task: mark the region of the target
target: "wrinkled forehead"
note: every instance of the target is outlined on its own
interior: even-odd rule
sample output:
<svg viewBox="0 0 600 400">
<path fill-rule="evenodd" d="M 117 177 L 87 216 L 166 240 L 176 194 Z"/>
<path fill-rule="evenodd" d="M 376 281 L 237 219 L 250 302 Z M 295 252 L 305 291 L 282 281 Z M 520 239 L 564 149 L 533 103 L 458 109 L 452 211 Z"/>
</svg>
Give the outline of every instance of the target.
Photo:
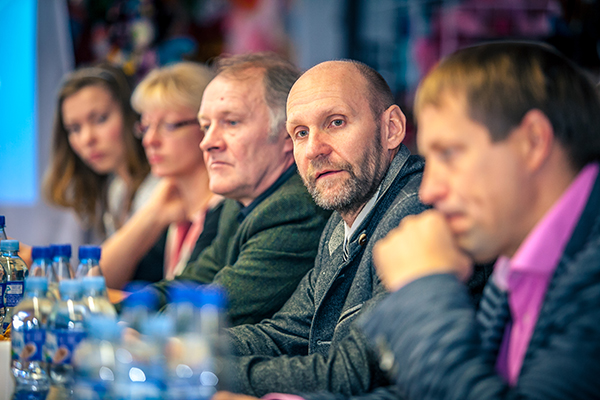
<svg viewBox="0 0 600 400">
<path fill-rule="evenodd" d="M 339 107 L 345 107 L 357 112 L 365 108 L 365 111 L 369 111 L 368 104 L 368 96 L 365 86 L 364 80 L 352 65 L 331 65 L 323 66 L 319 65 L 308 71 L 298 79 L 291 89 L 286 106 L 289 119 L 293 122 L 294 118 L 317 111 L 314 107 L 317 105 L 330 108 Z"/>
<path fill-rule="evenodd" d="M 232 110 L 240 109 L 254 108 L 265 104 L 264 95 L 264 91 L 262 87 L 262 80 L 258 77 L 252 77 L 245 79 L 237 79 L 237 77 L 226 75 L 218 75 L 209 83 L 204 92 L 199 113 L 199 117 L 208 111 L 217 108 L 224 108 Z"/>
<path fill-rule="evenodd" d="M 212 83 L 216 82 L 225 85 L 237 88 L 241 91 L 245 91 L 250 90 L 260 95 L 264 96 L 264 76 L 265 72 L 263 69 L 253 68 L 246 68 L 246 69 L 230 71 L 225 71 L 218 74 L 211 82 Z"/>
<path fill-rule="evenodd" d="M 357 95 L 365 90 L 366 82 L 364 78 L 356 67 L 349 62 L 335 61 L 330 61 L 318 65 L 305 72 L 296 82 L 293 86 L 290 94 L 295 91 L 316 90 L 323 88 L 335 89 L 340 92 L 352 92 Z"/>
</svg>

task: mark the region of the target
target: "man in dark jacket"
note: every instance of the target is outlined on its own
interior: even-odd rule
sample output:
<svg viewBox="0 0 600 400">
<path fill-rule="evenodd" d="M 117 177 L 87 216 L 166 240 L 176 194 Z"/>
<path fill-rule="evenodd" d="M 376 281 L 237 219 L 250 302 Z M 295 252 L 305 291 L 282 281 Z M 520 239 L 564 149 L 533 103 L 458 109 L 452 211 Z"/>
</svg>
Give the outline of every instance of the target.
<svg viewBox="0 0 600 400">
<path fill-rule="evenodd" d="M 225 197 L 216 236 L 213 242 L 172 281 L 164 280 L 153 285 L 148 289 L 160 293 L 161 305 L 166 303 L 171 290 L 181 282 L 208 283 L 219 284 L 227 290 L 229 303 L 228 316 L 232 324 L 255 323 L 270 316 L 284 304 L 308 270 L 312 268 L 317 251 L 317 243 L 330 214 L 315 204 L 302 182 L 293 159 L 293 146 L 285 128 L 285 103 L 289 90 L 299 74 L 293 65 L 272 54 L 260 53 L 223 58 L 218 63 L 216 76 L 205 89 L 198 116 L 201 128 L 205 136 L 200 144 L 210 179 L 210 190 Z"/>
<path fill-rule="evenodd" d="M 419 125 L 418 142 L 427 162 L 420 192 L 421 199 L 436 208 L 406 220 L 375 248 L 376 267 L 388 289 L 395 291 L 377 307 L 364 324 L 366 332 L 378 345 L 400 392 L 409 399 L 499 399 L 503 398 L 584 399 L 598 398 L 600 391 L 600 219 L 600 179 L 598 175 L 600 152 L 600 103 L 595 87 L 578 68 L 548 46 L 528 43 L 494 43 L 461 50 L 444 60 L 421 84 L 414 104 Z M 492 277 L 486 287 L 477 313 L 468 300 L 462 282 L 470 275 L 473 261 L 486 261 L 499 256 Z"/>
<path fill-rule="evenodd" d="M 240 380 L 239 392 L 260 396 L 273 391 L 292 393 L 325 390 L 346 394 L 361 393 L 384 383 L 374 352 L 370 351 L 363 336 L 353 328 L 355 318 L 385 293 L 373 267 L 371 254 L 374 243 L 385 235 L 407 215 L 419 213 L 425 208 L 417 198 L 424 163 L 401 144 L 405 134 L 405 117 L 394 101 L 391 91 L 379 74 L 363 64 L 349 61 L 324 62 L 308 71 L 292 86 L 287 105 L 287 130 L 294 143 L 294 155 L 299 172 L 317 204 L 325 208 L 335 210 L 322 235 L 314 267 L 303 279 L 294 294 L 278 313 L 258 324 L 238 326 L 229 331 L 235 356 L 231 373 Z"/>
</svg>

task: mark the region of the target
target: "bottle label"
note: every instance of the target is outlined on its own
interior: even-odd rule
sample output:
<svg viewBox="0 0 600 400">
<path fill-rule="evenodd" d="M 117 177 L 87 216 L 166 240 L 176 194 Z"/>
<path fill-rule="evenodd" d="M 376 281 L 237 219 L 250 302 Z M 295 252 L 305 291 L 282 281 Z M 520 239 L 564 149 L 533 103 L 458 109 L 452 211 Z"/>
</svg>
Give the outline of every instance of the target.
<svg viewBox="0 0 600 400">
<path fill-rule="evenodd" d="M 75 350 L 78 345 L 86 336 L 85 331 L 79 330 L 56 329 L 48 331 L 46 340 L 45 353 L 46 362 L 56 365 L 70 364 Z"/>
<path fill-rule="evenodd" d="M 22 361 L 20 362 L 33 361 L 42 361 L 42 351 L 46 338 L 46 331 L 43 329 L 30 329 L 22 331 L 14 329 L 11 333 L 12 359 Z"/>
<path fill-rule="evenodd" d="M 112 397 L 111 389 L 113 385 L 114 377 L 113 371 L 103 365 L 100 375 L 108 375 L 107 378 L 113 378 L 104 380 L 100 378 L 83 377 L 79 376 L 77 380 L 75 381 L 74 392 L 75 399 L 111 399 Z"/>
<path fill-rule="evenodd" d="M 3 308 L 4 306 L 4 297 L 5 287 L 6 283 L 5 282 L 1 282 L 3 283 L 0 283 L 0 308 Z"/>
<path fill-rule="evenodd" d="M 24 281 L 7 281 L 6 285 L 4 302 L 6 307 L 16 307 L 23 297 L 24 289 Z"/>
</svg>

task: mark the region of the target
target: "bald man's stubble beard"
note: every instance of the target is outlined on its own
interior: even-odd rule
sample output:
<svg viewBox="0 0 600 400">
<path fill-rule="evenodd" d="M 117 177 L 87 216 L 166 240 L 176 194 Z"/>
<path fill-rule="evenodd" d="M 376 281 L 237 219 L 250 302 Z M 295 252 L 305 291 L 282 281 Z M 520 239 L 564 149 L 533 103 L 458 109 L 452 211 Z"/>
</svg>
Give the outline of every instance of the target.
<svg viewBox="0 0 600 400">
<path fill-rule="evenodd" d="M 307 177 L 303 177 L 304 184 L 317 205 L 325 209 L 338 211 L 342 215 L 354 213 L 365 205 L 376 192 L 389 166 L 387 155 L 380 141 L 380 134 L 375 134 L 372 144 L 363 156 L 359 164 L 354 166 L 347 162 L 334 163 L 324 156 L 311 161 Z M 349 176 L 340 183 L 338 179 L 327 182 L 316 182 L 315 171 L 320 171 L 325 169 L 339 170 L 347 172 Z"/>
</svg>

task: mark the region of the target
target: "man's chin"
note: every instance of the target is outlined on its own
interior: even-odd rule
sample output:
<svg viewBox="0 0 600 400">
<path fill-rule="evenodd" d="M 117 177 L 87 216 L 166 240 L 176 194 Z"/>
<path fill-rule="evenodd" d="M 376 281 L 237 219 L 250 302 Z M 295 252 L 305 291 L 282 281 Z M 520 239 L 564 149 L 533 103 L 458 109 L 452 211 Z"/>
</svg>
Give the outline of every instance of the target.
<svg viewBox="0 0 600 400">
<path fill-rule="evenodd" d="M 338 205 L 334 200 L 318 195 L 316 195 L 312 194 L 313 199 L 318 206 L 326 210 L 336 210 Z"/>
<path fill-rule="evenodd" d="M 309 192 L 313 198 L 316 204 L 320 207 L 327 210 L 339 210 L 343 205 L 343 199 L 339 195 L 339 190 L 337 194 L 333 191 L 328 191 L 313 190 Z"/>
<path fill-rule="evenodd" d="M 470 241 L 463 237 L 464 238 L 456 237 L 457 244 L 464 254 L 465 254 L 474 262 L 479 264 L 483 264 L 488 263 L 493 261 L 497 258 L 497 254 L 489 249 L 482 248 L 472 241 Z"/>
<path fill-rule="evenodd" d="M 237 190 L 237 187 L 226 183 L 217 182 L 211 179 L 209 186 L 209 190 L 213 193 L 219 195 L 229 198 L 234 198 L 234 194 Z"/>
<path fill-rule="evenodd" d="M 475 253 L 466 253 L 472 260 L 474 262 L 478 264 L 485 264 L 493 261 L 498 257 L 489 254 Z"/>
</svg>

